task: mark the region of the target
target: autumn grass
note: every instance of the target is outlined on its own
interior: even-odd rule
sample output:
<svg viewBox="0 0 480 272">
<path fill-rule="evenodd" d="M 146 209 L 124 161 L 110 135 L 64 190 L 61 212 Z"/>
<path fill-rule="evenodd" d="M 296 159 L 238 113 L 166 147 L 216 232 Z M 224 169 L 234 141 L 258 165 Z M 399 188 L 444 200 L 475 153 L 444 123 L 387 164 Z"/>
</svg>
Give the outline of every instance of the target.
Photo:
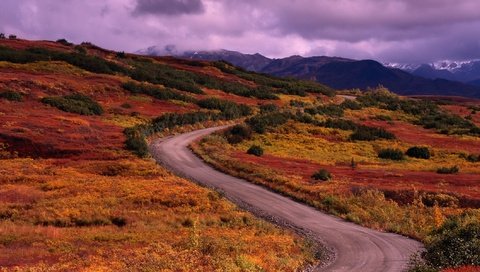
<svg viewBox="0 0 480 272">
<path fill-rule="evenodd" d="M 346 164 L 350 163 L 353 155 L 356 162 L 364 168 L 379 169 L 406 169 L 424 171 L 433 171 L 434 166 L 446 163 L 458 163 L 467 171 L 478 173 L 477 166 L 461 162 L 457 155 L 452 155 L 445 151 L 436 150 L 435 159 L 428 161 L 417 159 L 408 159 L 404 162 L 396 162 L 386 161 L 378 158 L 376 150 L 386 147 L 397 146 L 406 150 L 406 146 L 400 142 L 383 141 L 365 142 L 353 142 L 343 141 L 348 133 L 331 129 L 319 128 L 308 125 L 289 122 L 285 125 L 264 134 L 256 135 L 251 139 L 236 145 L 229 145 L 221 134 L 209 136 L 192 145 L 192 149 L 206 161 L 221 170 L 248 180 L 345 219 L 372 228 L 402 234 L 422 240 L 435 228 L 441 225 L 447 216 L 457 214 L 464 210 L 454 206 L 441 208 L 436 205 L 425 205 L 422 194 L 413 187 L 413 202 L 407 204 L 399 203 L 386 197 L 382 191 L 374 187 L 352 187 L 349 180 L 341 176 L 334 176 L 333 181 L 323 182 L 306 181 L 301 175 L 286 175 L 282 170 L 282 165 L 274 167 L 260 163 L 246 161 L 236 157 L 237 152 L 243 153 L 253 144 L 261 145 L 267 155 L 283 158 L 288 162 L 293 158 L 306 160 L 328 165 Z M 330 136 L 333 135 L 341 140 L 337 141 L 330 141 L 318 136 L 324 135 Z M 288 167 L 286 161 L 284 167 Z"/>
<path fill-rule="evenodd" d="M 8 101 L 0 100 L 0 271 L 296 271 L 318 262 L 315 251 L 309 242 L 290 231 L 279 228 L 240 209 L 225 199 L 222 195 L 175 176 L 149 159 L 139 159 L 124 149 L 123 129 L 149 121 L 151 117 L 172 111 L 189 112 L 193 105 L 174 101 L 159 101 L 146 96 L 131 96 L 119 87 L 121 83 L 130 80 L 127 76 L 94 74 L 62 62 L 48 62 L 22 64 L 0 62 L 0 69 L 11 71 L 0 78 L 0 87 L 8 87 L 25 95 L 23 101 L 14 105 Z M 83 116 L 72 113 L 66 113 L 40 103 L 41 97 L 64 95 L 75 92 L 87 95 L 106 108 L 103 116 Z M 221 121 L 165 129 L 159 137 L 230 122 Z M 17 137 L 27 144 L 16 144 L 12 137 Z M 131 108 L 120 108 L 125 103 L 132 104 Z"/>
<path fill-rule="evenodd" d="M 256 135 L 250 140 L 243 142 L 235 146 L 238 150 L 245 151 L 252 145 L 259 145 L 263 147 L 266 153 L 280 157 L 302 159 L 309 160 L 323 164 L 331 165 L 342 164 L 347 164 L 351 162 L 352 158 L 364 168 L 379 169 L 413 170 L 418 171 L 435 171 L 439 165 L 458 165 L 462 170 L 462 172 L 473 173 L 480 173 L 479 163 L 471 163 L 461 156 L 464 152 L 456 152 L 429 146 L 435 156 L 428 160 L 410 158 L 397 162 L 388 162 L 378 157 L 378 152 L 383 149 L 390 148 L 396 148 L 405 152 L 413 145 L 397 140 L 357 141 L 349 141 L 348 138 L 351 132 L 334 129 L 318 127 L 312 125 L 296 123 L 292 121 L 286 125 L 278 128 L 274 131 Z"/>
<path fill-rule="evenodd" d="M 38 73 L 60 74 L 69 75 L 76 75 L 78 76 L 89 75 L 90 73 L 84 70 L 69 64 L 65 62 L 59 61 L 42 61 L 25 64 L 19 64 L 2 61 L 0 61 L 0 68 L 4 68 L 9 69 L 26 71 Z"/>
<path fill-rule="evenodd" d="M 313 255 L 300 239 L 294 237 L 287 231 L 281 230 L 238 209 L 218 194 L 171 175 L 152 161 L 130 158 L 126 160 L 108 161 L 67 161 L 20 159 L 1 160 L 0 169 L 0 219 L 0 263 L 5 267 L 24 269 L 72 270 L 85 269 L 89 270 L 106 269 L 106 271 L 137 270 L 214 271 L 238 271 L 247 269 L 273 271 L 292 271 L 314 260 Z"/>
</svg>

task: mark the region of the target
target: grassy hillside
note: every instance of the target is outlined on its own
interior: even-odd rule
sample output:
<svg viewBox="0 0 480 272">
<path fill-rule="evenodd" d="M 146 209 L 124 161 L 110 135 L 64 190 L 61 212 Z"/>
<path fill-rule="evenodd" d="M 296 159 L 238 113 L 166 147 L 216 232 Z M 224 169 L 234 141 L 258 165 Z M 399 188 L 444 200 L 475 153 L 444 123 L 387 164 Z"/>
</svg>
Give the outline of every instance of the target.
<svg viewBox="0 0 480 272">
<path fill-rule="evenodd" d="M 287 105 L 290 100 L 314 99 L 333 95 L 332 90 L 318 84 L 276 79 L 239 70 L 224 63 L 193 62 L 166 58 L 149 58 L 105 50 L 88 43 L 76 46 L 64 42 L 0 40 L 0 265 L 2 269 L 19 271 L 48 270 L 97 270 L 108 271 L 135 270 L 156 271 L 163 270 L 186 271 L 294 271 L 316 261 L 313 250 L 306 241 L 240 210 L 216 193 L 174 176 L 154 163 L 145 148 L 150 136 L 168 134 L 216 124 L 222 124 L 254 114 L 261 104 Z"/>
<path fill-rule="evenodd" d="M 296 101 L 285 107 L 271 108 L 263 107 L 263 111 L 240 125 L 205 138 L 193 145 L 194 151 L 218 169 L 246 179 L 350 221 L 376 229 L 403 234 L 424 241 L 433 253 L 425 257 L 431 262 L 431 270 L 412 270 L 417 271 L 439 271 L 439 267 L 458 266 L 462 264 L 480 265 L 478 254 L 469 255 L 472 250 L 478 252 L 480 245 L 476 237 L 480 237 L 480 139 L 479 104 L 474 101 L 447 101 L 415 100 L 399 97 L 382 88 L 359 96 L 354 100 L 334 98 L 329 101 Z M 440 243 L 447 233 L 453 235 L 460 233 L 465 236 Z M 460 253 L 441 259 L 438 250 Z"/>
</svg>

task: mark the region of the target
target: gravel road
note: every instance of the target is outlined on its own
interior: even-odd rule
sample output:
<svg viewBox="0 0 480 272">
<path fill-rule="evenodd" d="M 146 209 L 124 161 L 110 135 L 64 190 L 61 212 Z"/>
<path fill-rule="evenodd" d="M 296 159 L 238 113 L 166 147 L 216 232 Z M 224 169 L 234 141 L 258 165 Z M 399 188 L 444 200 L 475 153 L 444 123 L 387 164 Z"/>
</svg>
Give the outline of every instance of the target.
<svg viewBox="0 0 480 272">
<path fill-rule="evenodd" d="M 176 174 L 221 192 L 229 199 L 242 207 L 283 226 L 287 225 L 309 235 L 329 248 L 334 253 L 326 265 L 316 270 L 321 271 L 350 271 L 369 272 L 404 271 L 410 255 L 422 247 L 421 243 L 397 234 L 385 233 L 363 227 L 326 214 L 306 205 L 297 202 L 266 189 L 243 180 L 217 171 L 198 158 L 188 147 L 192 141 L 225 127 L 213 127 L 154 141 L 151 145 L 151 151 L 156 160 Z"/>
</svg>

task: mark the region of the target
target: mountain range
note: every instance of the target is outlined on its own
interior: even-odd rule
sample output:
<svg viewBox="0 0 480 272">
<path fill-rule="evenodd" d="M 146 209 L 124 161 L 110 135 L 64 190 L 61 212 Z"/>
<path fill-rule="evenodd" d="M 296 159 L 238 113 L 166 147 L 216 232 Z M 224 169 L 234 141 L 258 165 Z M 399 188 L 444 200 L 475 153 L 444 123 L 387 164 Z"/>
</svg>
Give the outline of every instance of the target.
<svg viewBox="0 0 480 272">
<path fill-rule="evenodd" d="M 480 86 L 480 60 L 474 60 L 470 61 L 442 61 L 426 64 L 417 65 L 411 64 L 396 64 L 386 63 L 385 66 L 393 68 L 398 68 L 406 71 L 418 76 L 420 76 L 431 79 L 439 78 L 444 79 L 458 81 L 472 85 Z"/>
<path fill-rule="evenodd" d="M 356 88 L 364 90 L 382 85 L 401 95 L 442 95 L 459 96 L 480 98 L 480 61 L 476 62 L 459 64 L 455 63 L 431 65 L 411 65 L 383 64 L 374 60 L 359 60 L 337 57 L 319 56 L 311 57 L 293 56 L 277 59 L 268 58 L 260 54 L 244 54 L 239 52 L 226 50 L 202 51 L 179 51 L 173 46 L 161 47 L 151 47 L 137 52 L 146 55 L 169 55 L 188 59 L 207 60 L 213 61 L 224 60 L 247 70 L 264 73 L 276 76 L 289 77 L 316 81 L 337 89 L 352 89 Z"/>
</svg>

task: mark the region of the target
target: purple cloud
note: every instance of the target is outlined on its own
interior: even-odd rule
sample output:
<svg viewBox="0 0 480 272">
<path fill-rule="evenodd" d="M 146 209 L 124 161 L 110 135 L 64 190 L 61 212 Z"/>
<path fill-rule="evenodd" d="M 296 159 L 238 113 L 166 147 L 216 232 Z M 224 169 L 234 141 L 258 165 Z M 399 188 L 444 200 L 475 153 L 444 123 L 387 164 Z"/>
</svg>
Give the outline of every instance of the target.
<svg viewBox="0 0 480 272">
<path fill-rule="evenodd" d="M 22 37 L 33 39 L 51 39 L 66 38 L 76 42 L 89 41 L 102 46 L 118 50 L 133 51 L 155 45 L 163 46 L 174 44 L 178 50 L 193 49 L 218 49 L 222 48 L 250 53 L 258 52 L 271 57 L 282 57 L 295 54 L 308 55 L 334 55 L 355 58 L 372 58 L 384 61 L 407 62 L 424 62 L 445 59 L 459 60 L 480 58 L 480 3 L 476 0 L 337 0 L 278 0 L 274 1 L 260 0 L 106 0 L 90 1 L 56 0 L 3 0 L 0 12 L 0 32 L 14 33 Z"/>
<path fill-rule="evenodd" d="M 194 14 L 202 13 L 204 10 L 203 2 L 200 0 L 137 0 L 136 7 L 134 13 L 137 14 L 145 14 L 168 15 Z"/>
</svg>

